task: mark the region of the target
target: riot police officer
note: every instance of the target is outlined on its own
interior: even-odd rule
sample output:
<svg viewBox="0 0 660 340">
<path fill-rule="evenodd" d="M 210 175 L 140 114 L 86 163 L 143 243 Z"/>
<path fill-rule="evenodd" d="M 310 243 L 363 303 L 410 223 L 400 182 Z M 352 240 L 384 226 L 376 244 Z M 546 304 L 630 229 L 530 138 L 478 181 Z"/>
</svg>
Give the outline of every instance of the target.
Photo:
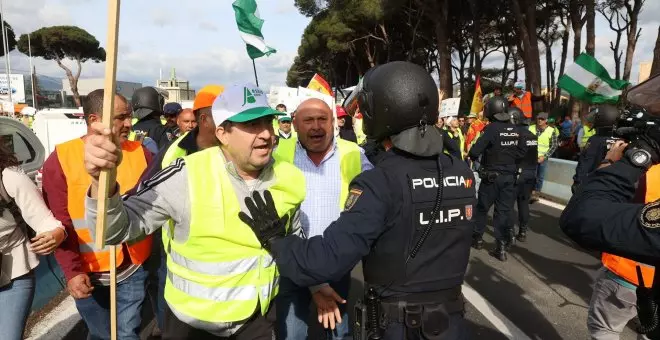
<svg viewBox="0 0 660 340">
<path fill-rule="evenodd" d="M 511 238 L 515 237 L 519 242 L 525 242 L 529 219 L 529 202 L 531 195 L 536 183 L 536 176 L 538 161 L 538 143 L 537 136 L 529 130 L 531 120 L 525 117 L 522 111 L 516 107 L 510 107 L 508 110 L 512 117 L 512 123 L 517 125 L 520 136 L 520 144 L 526 146 L 526 152 L 523 158 L 519 161 L 517 175 L 515 183 L 516 185 L 516 198 L 518 210 L 518 218 L 519 228 L 517 236 L 515 233 L 515 226 L 513 222 L 509 223 L 512 229 L 510 236 Z M 512 210 L 511 216 L 515 221 L 515 215 Z M 512 239 L 509 243 L 513 243 Z"/>
<path fill-rule="evenodd" d="M 160 122 L 160 117 L 163 113 L 164 99 L 153 87 L 144 87 L 135 91 L 132 97 L 131 103 L 133 108 L 133 116 L 138 120 L 133 126 L 133 131 L 138 135 L 151 138 L 157 144 L 159 149 L 168 144 L 174 139 L 174 133 L 171 128 L 165 126 Z"/>
<path fill-rule="evenodd" d="M 466 335 L 461 288 L 469 256 L 473 207 L 476 203 L 473 174 L 464 161 L 443 153 L 442 136 L 434 126 L 438 116 L 438 94 L 435 83 L 426 70 L 409 62 L 392 62 L 370 69 L 357 89 L 359 106 L 364 118 L 363 128 L 370 141 L 378 141 L 381 149 L 370 160 L 376 168 L 358 175 L 351 183 L 344 209 L 339 218 L 326 229 L 322 237 L 313 237 L 307 240 L 292 235 L 286 236 L 286 217 L 280 222 L 274 214 L 275 209 L 266 192 L 266 202 L 257 194 L 251 199 L 245 199 L 250 214 L 240 213 L 241 219 L 248 224 L 276 260 L 280 273 L 303 287 L 339 279 L 347 273 L 362 259 L 369 300 L 367 309 L 373 318 L 362 320 L 363 315 L 356 315 L 367 329 L 356 328 L 363 338 L 400 339 L 407 333 L 406 339 L 464 339 Z"/>
<path fill-rule="evenodd" d="M 595 170 L 603 160 L 607 152 L 611 146 L 617 139 L 612 136 L 613 132 L 613 126 L 620 114 L 619 110 L 615 106 L 604 104 L 598 106 L 590 111 L 587 117 L 592 123 L 592 128 L 595 129 L 595 134 L 589 138 L 579 157 L 575 174 L 573 178 L 574 182 L 571 189 L 574 195 L 580 184 L 586 180 L 587 175 Z"/>
<path fill-rule="evenodd" d="M 478 201 L 475 218 L 475 227 L 473 235 L 473 247 L 480 250 L 483 246 L 482 236 L 485 230 L 488 212 L 491 206 L 495 204 L 494 216 L 493 220 L 496 242 L 496 248 L 489 253 L 501 261 L 507 261 L 506 251 L 510 238 L 508 224 L 516 196 L 514 183 L 517 170 L 516 164 L 523 158 L 526 147 L 519 144 L 519 129 L 511 121 L 511 115 L 507 112 L 508 102 L 504 97 L 493 97 L 487 103 L 484 111 L 485 115 L 491 122 L 484 130 L 482 135 L 471 148 L 468 156 L 474 161 L 481 157 L 481 167 L 478 172 L 481 179 L 478 195 Z"/>
</svg>

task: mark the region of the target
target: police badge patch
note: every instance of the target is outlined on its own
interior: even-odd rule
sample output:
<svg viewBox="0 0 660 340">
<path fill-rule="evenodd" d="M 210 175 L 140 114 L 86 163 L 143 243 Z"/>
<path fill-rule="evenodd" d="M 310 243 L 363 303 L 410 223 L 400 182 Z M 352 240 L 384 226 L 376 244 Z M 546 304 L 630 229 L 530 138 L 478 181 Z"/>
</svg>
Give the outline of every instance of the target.
<svg viewBox="0 0 660 340">
<path fill-rule="evenodd" d="M 470 221 L 472 218 L 472 205 L 466 205 L 465 208 L 465 215 L 467 220 Z"/>
<path fill-rule="evenodd" d="M 349 194 L 345 202 L 344 211 L 347 211 L 351 209 L 356 203 L 358 199 L 364 191 L 355 188 L 351 188 L 353 189 L 350 189 Z"/>
<path fill-rule="evenodd" d="M 644 227 L 652 229 L 660 227 L 660 200 L 656 201 L 646 205 L 642 210 L 640 215 L 640 219 L 641 223 Z"/>
</svg>

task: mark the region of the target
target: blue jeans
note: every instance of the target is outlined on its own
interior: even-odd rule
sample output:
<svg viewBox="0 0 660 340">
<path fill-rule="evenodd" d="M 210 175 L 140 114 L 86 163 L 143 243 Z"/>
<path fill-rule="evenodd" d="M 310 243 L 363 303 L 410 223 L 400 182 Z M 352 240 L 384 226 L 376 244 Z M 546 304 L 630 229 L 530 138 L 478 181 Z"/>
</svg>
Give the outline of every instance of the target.
<svg viewBox="0 0 660 340">
<path fill-rule="evenodd" d="M 312 301 L 311 293 L 307 287 L 299 287 L 289 279 L 285 277 L 280 277 L 280 284 L 279 293 L 276 298 L 277 332 L 277 338 L 280 340 L 307 340 L 308 326 L 307 321 L 310 315 L 310 304 Z M 342 320 L 342 324 L 337 324 L 334 332 L 330 330 L 326 331 L 326 338 L 337 340 L 350 339 L 350 330 L 349 321 L 346 304 L 340 306 Z M 351 278 L 350 273 L 337 282 L 330 283 L 330 285 L 343 299 L 348 299 Z"/>
<path fill-rule="evenodd" d="M 537 180 L 536 184 L 535 191 L 540 192 L 542 188 L 545 175 L 547 168 L 548 160 L 546 157 L 542 163 L 538 164 L 537 171 Z"/>
<path fill-rule="evenodd" d="M 139 334 L 141 323 L 141 311 L 146 295 L 145 284 L 147 276 L 147 271 L 141 266 L 135 273 L 123 281 L 117 284 L 117 333 L 118 339 L 127 340 L 140 340 Z M 89 330 L 89 340 L 105 340 L 110 339 L 110 290 L 108 286 L 95 286 L 91 297 L 83 299 L 75 300 L 78 311 Z"/>
<path fill-rule="evenodd" d="M 29 314 L 35 291 L 35 276 L 31 273 L 22 276 L 13 280 L 8 284 L 0 287 L 0 306 L 2 306 L 2 310 L 0 313 L 0 331 L 2 334 L 0 337 L 7 340 L 21 340 L 23 337 L 23 333 L 26 321 Z"/>
</svg>

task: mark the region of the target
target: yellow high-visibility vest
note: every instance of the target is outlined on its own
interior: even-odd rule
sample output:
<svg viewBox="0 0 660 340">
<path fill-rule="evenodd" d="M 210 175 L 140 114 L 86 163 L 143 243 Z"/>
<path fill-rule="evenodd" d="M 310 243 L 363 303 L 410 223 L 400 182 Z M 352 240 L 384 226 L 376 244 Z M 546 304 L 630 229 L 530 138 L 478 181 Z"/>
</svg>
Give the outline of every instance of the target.
<svg viewBox="0 0 660 340">
<path fill-rule="evenodd" d="M 194 327 L 204 329 L 204 324 L 224 324 L 248 319 L 259 305 L 261 314 L 265 315 L 278 291 L 279 274 L 274 260 L 262 246 L 250 227 L 238 218 L 241 208 L 219 147 L 212 147 L 184 157 L 188 174 L 189 195 L 191 214 L 188 239 L 184 241 L 170 240 L 167 255 L 167 277 L 164 296 L 169 306 L 177 318 Z M 277 161 L 272 165 L 276 182 L 269 188 L 280 216 L 289 215 L 289 222 L 305 197 L 304 175 L 291 164 Z"/>
<path fill-rule="evenodd" d="M 341 212 L 344 208 L 344 204 L 348 196 L 349 185 L 354 178 L 362 172 L 361 155 L 360 147 L 356 143 L 337 138 L 335 138 L 337 145 L 337 151 L 339 152 L 340 162 L 341 179 L 342 185 L 340 193 L 339 208 Z M 294 164 L 295 150 L 298 141 L 295 137 L 288 139 L 280 139 L 278 146 L 273 152 L 273 157 L 275 160 Z"/>
<path fill-rule="evenodd" d="M 552 138 L 554 131 L 552 127 L 548 126 L 545 129 L 538 138 L 538 157 L 543 156 L 547 158 L 550 156 L 545 154 L 549 151 Z M 531 131 L 536 137 L 537 133 L 536 125 L 530 125 L 529 129 L 530 133 Z"/>
</svg>

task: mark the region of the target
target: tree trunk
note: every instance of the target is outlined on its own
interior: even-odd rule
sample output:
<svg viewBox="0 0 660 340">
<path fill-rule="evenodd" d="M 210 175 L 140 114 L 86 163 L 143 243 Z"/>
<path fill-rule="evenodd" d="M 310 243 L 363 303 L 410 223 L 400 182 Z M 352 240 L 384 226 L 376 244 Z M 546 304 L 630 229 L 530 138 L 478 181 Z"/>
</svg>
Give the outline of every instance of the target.
<svg viewBox="0 0 660 340">
<path fill-rule="evenodd" d="M 439 59 L 439 80 L 440 90 L 444 91 L 445 95 L 445 98 L 453 98 L 453 83 L 451 59 L 451 54 L 448 36 L 447 24 L 448 20 L 448 0 L 439 0 L 437 11 L 438 14 L 435 25 L 435 29 L 437 44 Z"/>
<path fill-rule="evenodd" d="M 630 0 L 626 0 L 625 5 L 628 13 L 628 17 L 630 24 L 627 31 L 627 42 L 626 57 L 624 66 L 623 79 L 629 82 L 631 72 L 634 53 L 637 41 L 641 32 L 641 29 L 638 30 L 638 17 L 644 0 L 633 0 L 633 6 L 630 6 Z"/>
<path fill-rule="evenodd" d="M 370 67 L 374 67 L 375 65 L 374 56 L 372 55 L 370 45 L 368 39 L 365 39 L 365 51 Z"/>
<path fill-rule="evenodd" d="M 473 17 L 472 38 L 472 46 L 474 53 L 475 57 L 474 68 L 475 79 L 480 75 L 481 69 L 481 61 L 480 52 L 481 48 L 480 29 L 480 15 L 479 5 L 476 0 L 471 0 L 469 1 Z"/>
<path fill-rule="evenodd" d="M 529 78 L 526 79 L 528 89 L 535 95 L 541 95 L 541 68 L 540 53 L 538 45 L 538 38 L 536 32 L 536 15 L 535 0 L 531 1 L 527 0 L 519 0 L 526 12 L 525 14 L 529 43 L 529 48 L 525 47 L 525 51 L 528 55 L 528 58 L 531 63 Z"/>
<path fill-rule="evenodd" d="M 510 57 L 510 53 L 511 53 L 510 47 L 502 46 L 504 55 L 504 64 L 502 69 L 502 73 L 500 85 L 503 89 L 506 84 L 507 79 L 508 81 L 508 73 L 509 75 L 508 65 Z M 660 38 L 660 33 L 659 36 Z"/>
<path fill-rule="evenodd" d="M 587 29 L 586 27 L 587 34 L 586 53 L 594 57 L 595 49 L 595 0 L 585 0 L 586 20 Z"/>
<path fill-rule="evenodd" d="M 652 77 L 658 74 L 660 74 L 660 27 L 659 25 L 658 34 L 656 40 L 654 51 L 654 56 L 651 71 L 650 77 Z"/>
<path fill-rule="evenodd" d="M 568 48 L 570 33 L 570 28 L 571 24 L 567 17 L 567 22 L 564 26 L 564 31 L 562 35 L 562 46 L 561 53 L 560 66 L 558 75 L 557 79 L 564 74 L 567 57 Z M 561 89 L 557 88 L 555 93 L 554 104 L 555 107 L 559 106 L 561 98 Z"/>
<path fill-rule="evenodd" d="M 76 107 L 80 107 L 81 103 L 80 96 L 78 91 L 77 84 L 80 74 L 81 65 L 79 60 L 77 65 L 79 65 L 78 70 L 76 76 L 74 76 L 70 69 L 62 63 L 60 59 L 56 59 L 57 65 L 64 69 L 70 84 L 71 90 Z"/>
</svg>

